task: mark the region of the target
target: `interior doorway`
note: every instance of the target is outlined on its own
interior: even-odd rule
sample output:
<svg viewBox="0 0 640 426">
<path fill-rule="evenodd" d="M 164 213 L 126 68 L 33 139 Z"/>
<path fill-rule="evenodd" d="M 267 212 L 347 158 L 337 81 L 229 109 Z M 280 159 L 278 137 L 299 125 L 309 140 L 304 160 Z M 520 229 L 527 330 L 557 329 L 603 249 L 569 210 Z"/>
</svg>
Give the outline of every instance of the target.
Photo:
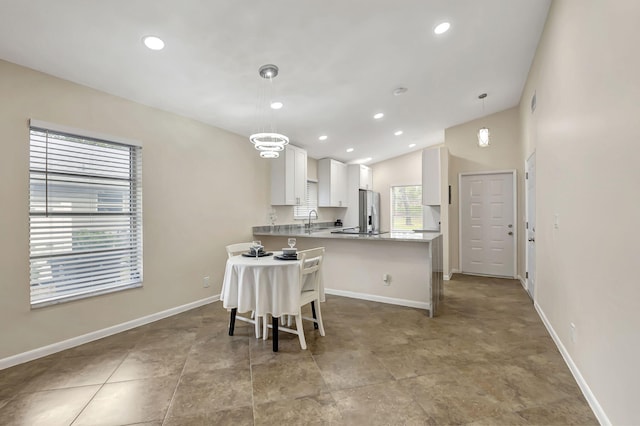
<svg viewBox="0 0 640 426">
<path fill-rule="evenodd" d="M 460 200 L 459 201 L 460 269 L 462 273 L 514 278 L 516 271 L 516 251 L 517 229 L 515 225 L 516 209 L 516 174 L 515 170 L 506 171 L 463 173 L 459 175 Z"/>
<path fill-rule="evenodd" d="M 535 232 L 536 228 L 536 216 L 535 212 L 536 202 L 536 156 L 534 151 L 525 163 L 525 185 L 526 207 L 526 218 L 525 231 L 527 236 L 526 251 L 526 273 L 525 275 L 527 290 L 532 300 L 535 300 L 534 296 L 535 292 L 536 266 Z"/>
</svg>

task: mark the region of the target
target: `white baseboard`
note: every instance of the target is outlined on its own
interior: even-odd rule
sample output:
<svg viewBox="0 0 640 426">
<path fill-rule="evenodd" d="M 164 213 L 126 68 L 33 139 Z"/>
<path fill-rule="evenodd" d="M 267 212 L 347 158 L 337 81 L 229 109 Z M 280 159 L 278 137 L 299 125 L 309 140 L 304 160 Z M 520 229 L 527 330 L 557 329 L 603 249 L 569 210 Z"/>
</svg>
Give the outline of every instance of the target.
<svg viewBox="0 0 640 426">
<path fill-rule="evenodd" d="M 601 425 L 608 426 L 612 424 L 582 375 L 557 334 L 550 323 L 541 307 L 534 301 L 534 306 L 539 315 L 559 350 L 562 356 L 574 377 L 588 403 Z"/>
<path fill-rule="evenodd" d="M 448 275 L 443 275 L 443 280 L 447 281 L 450 280 L 451 280 L 452 276 L 456 273 L 460 273 L 460 270 L 454 268 L 452 269 L 451 269 Z"/>
<path fill-rule="evenodd" d="M 410 307 L 428 310 L 430 309 L 430 304 L 426 302 L 422 302 L 410 300 L 387 297 L 355 292 L 325 288 L 325 293 L 328 294 L 358 299 L 378 302 L 390 304 Z"/>
<path fill-rule="evenodd" d="M 37 359 L 58 352 L 115 334 L 172 316 L 216 301 L 220 300 L 220 295 L 215 295 L 210 297 L 172 308 L 123 323 L 75 337 L 25 352 L 5 358 L 0 359 L 0 370 L 16 365 Z"/>
<path fill-rule="evenodd" d="M 522 286 L 525 290 L 526 291 L 528 291 L 528 286 L 526 281 L 519 275 L 517 275 L 516 278 L 517 279 L 520 281 Z"/>
</svg>

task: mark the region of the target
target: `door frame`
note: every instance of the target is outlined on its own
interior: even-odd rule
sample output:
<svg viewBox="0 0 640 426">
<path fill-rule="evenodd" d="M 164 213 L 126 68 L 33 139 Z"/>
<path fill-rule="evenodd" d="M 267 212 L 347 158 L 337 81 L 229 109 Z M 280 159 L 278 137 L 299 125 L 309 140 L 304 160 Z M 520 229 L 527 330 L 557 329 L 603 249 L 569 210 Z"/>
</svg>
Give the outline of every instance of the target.
<svg viewBox="0 0 640 426">
<path fill-rule="evenodd" d="M 529 193 L 526 175 L 525 176 L 524 189 L 525 193 L 525 197 L 524 201 L 525 205 L 525 222 L 527 225 L 524 229 L 525 263 L 525 277 L 524 281 L 526 285 L 525 288 L 531 299 L 535 301 L 535 285 L 533 289 L 533 294 L 530 290 L 530 283 L 529 278 L 526 273 L 529 272 L 529 250 L 528 237 L 529 209 Z M 536 150 L 534 150 L 525 161 L 525 173 L 528 173 L 528 166 L 529 162 L 533 157 L 537 162 Z M 533 202 L 533 208 L 535 209 L 537 202 L 537 187 L 536 185 Z M 535 249 L 533 254 L 535 259 L 536 254 Z M 536 262 L 534 262 L 534 269 L 535 269 Z M 534 185 L 536 183 L 534 179 Z M 534 277 L 536 276 L 534 271 Z"/>
<path fill-rule="evenodd" d="M 458 173 L 458 247 L 458 255 L 459 259 L 458 270 L 462 272 L 463 257 L 462 252 L 462 196 L 461 185 L 463 176 L 485 175 L 494 174 L 512 174 L 513 204 L 514 225 L 513 230 L 514 234 L 513 257 L 513 278 L 516 279 L 518 274 L 517 268 L 518 252 L 518 225 L 519 223 L 517 213 L 517 169 L 508 169 L 506 170 L 468 172 Z"/>
</svg>

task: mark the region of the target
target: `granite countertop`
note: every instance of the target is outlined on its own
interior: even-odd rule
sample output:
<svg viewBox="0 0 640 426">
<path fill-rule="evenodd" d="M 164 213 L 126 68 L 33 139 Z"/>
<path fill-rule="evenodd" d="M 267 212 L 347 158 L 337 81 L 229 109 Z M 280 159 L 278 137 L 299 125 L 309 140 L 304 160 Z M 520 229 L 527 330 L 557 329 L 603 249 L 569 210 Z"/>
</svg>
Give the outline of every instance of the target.
<svg viewBox="0 0 640 426">
<path fill-rule="evenodd" d="M 287 225 L 261 226 L 253 227 L 253 235 L 263 236 L 299 237 L 333 239 L 360 240 L 395 241 L 422 242 L 430 242 L 442 235 L 440 232 L 389 232 L 376 235 L 366 234 L 337 234 L 331 232 L 343 229 L 343 227 L 336 227 L 331 223 L 314 223 L 310 231 L 306 229 L 303 225 Z"/>
</svg>

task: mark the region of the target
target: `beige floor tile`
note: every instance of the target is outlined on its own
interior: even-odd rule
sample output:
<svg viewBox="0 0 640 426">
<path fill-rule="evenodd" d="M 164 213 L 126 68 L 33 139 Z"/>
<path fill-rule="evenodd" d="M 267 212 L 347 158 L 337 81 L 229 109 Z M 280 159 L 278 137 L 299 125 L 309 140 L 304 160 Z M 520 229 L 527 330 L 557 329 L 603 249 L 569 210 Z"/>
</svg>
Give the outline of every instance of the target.
<svg viewBox="0 0 640 426">
<path fill-rule="evenodd" d="M 28 393 L 17 395 L 0 409 L 0 423 L 4 426 L 22 425 L 37 426 L 69 426 L 98 390 L 100 386 L 80 387 Z"/>
<path fill-rule="evenodd" d="M 164 419 L 168 406 L 175 389 L 179 376 L 164 377 L 105 384 L 98 392 L 72 425 L 77 426 L 124 425 L 156 421 Z"/>
<path fill-rule="evenodd" d="M 338 423 L 342 421 L 342 417 L 335 401 L 331 395 L 327 393 L 323 394 L 298 398 L 265 403 L 256 405 L 255 412 L 255 425 L 260 426 L 281 425 L 285 426 L 312 425 L 326 425 Z"/>
<path fill-rule="evenodd" d="M 274 401 L 295 399 L 303 397 L 320 395 L 328 390 L 318 367 L 313 359 L 309 358 L 305 360 L 279 363 L 260 364 L 252 366 L 253 400 L 256 405 Z"/>
<path fill-rule="evenodd" d="M 241 407 L 235 409 L 218 411 L 210 413 L 197 415 L 186 417 L 168 417 L 162 426 L 223 426 L 227 425 L 232 426 L 254 426 L 253 413 L 252 407 Z"/>
<path fill-rule="evenodd" d="M 527 420 L 530 424 L 549 425 L 579 425 L 583 426 L 599 424 L 597 420 L 583 399 L 578 397 L 570 397 L 536 407 L 530 408 L 517 412 L 517 414 Z"/>
<path fill-rule="evenodd" d="M 177 348 L 149 350 L 132 350 L 121 363 L 109 379 L 109 383 L 148 378 L 179 375 L 182 371 L 188 354 L 189 348 Z"/>
<path fill-rule="evenodd" d="M 252 394 L 251 375 L 249 367 L 244 368 L 234 368 L 211 370 L 207 374 L 195 373 L 183 374 L 170 407 L 168 416 L 180 418 L 192 416 L 205 416 L 219 411 L 252 406 Z"/>
<path fill-rule="evenodd" d="M 369 385 L 393 380 L 393 376 L 387 370 L 381 361 L 376 358 L 372 352 L 368 351 L 351 351 L 340 353 L 333 352 L 314 356 L 316 362 L 328 387 L 332 390 L 337 390 Z"/>
<path fill-rule="evenodd" d="M 343 416 L 340 424 L 357 425 L 365 424 L 370 425 L 401 425 L 426 424 L 427 414 L 414 399 L 411 393 L 394 381 L 372 385 L 331 392 Z"/>
</svg>

